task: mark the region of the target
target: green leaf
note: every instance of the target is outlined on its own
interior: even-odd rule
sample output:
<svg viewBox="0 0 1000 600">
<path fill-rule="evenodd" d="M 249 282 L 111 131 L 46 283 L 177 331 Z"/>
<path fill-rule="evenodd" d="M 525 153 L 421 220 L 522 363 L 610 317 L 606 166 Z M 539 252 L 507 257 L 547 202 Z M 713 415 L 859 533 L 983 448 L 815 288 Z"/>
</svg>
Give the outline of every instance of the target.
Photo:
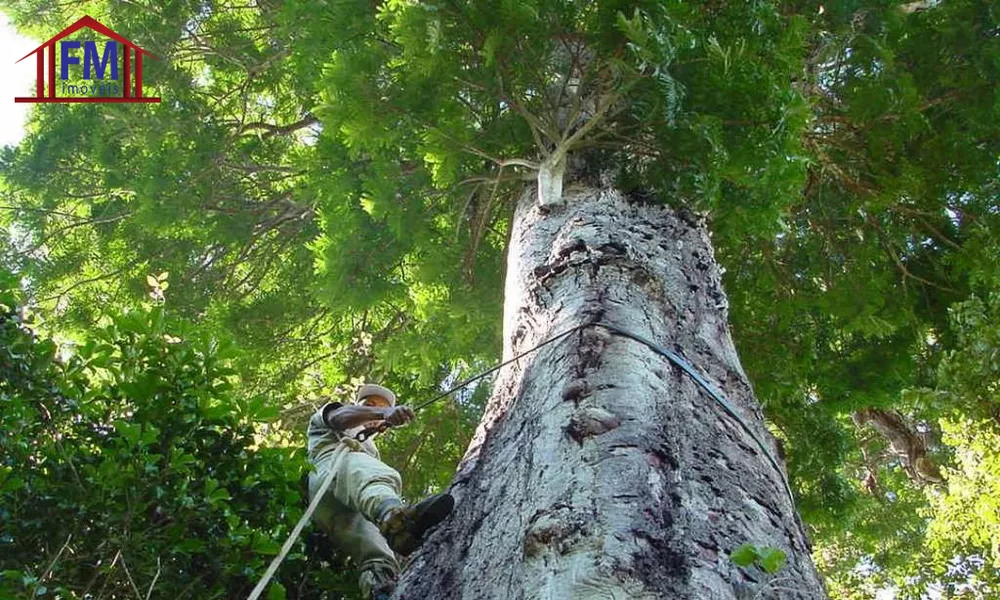
<svg viewBox="0 0 1000 600">
<path fill-rule="evenodd" d="M 119 419 L 113 422 L 113 425 L 118 432 L 125 440 L 129 446 L 134 446 L 139 442 L 141 433 L 141 426 L 131 424 L 123 420 Z"/>
<path fill-rule="evenodd" d="M 208 497 L 210 503 L 214 503 L 225 500 L 230 500 L 231 496 L 228 491 L 224 488 L 219 488 L 210 493 Z"/>
<path fill-rule="evenodd" d="M 188 453 L 183 453 L 175 449 L 171 449 L 170 465 L 172 469 L 179 470 L 183 470 L 186 466 L 197 462 L 197 459 L 192 455 Z"/>
<path fill-rule="evenodd" d="M 201 413 L 207 420 L 212 421 L 221 420 L 230 414 L 230 409 L 224 405 L 218 404 L 201 404 Z"/>
<path fill-rule="evenodd" d="M 251 420 L 262 422 L 268 422 L 278 417 L 280 413 L 280 408 L 271 403 L 267 397 L 261 396 L 257 396 L 250 400 L 247 406 L 247 411 Z"/>
<path fill-rule="evenodd" d="M 255 535 L 251 543 L 251 551 L 261 554 L 268 555 L 276 555 L 280 551 L 281 545 L 277 542 L 271 539 L 259 535 Z"/>
<path fill-rule="evenodd" d="M 286 589 L 280 582 L 274 581 L 270 586 L 268 590 L 267 596 L 267 600 L 286 600 Z"/>
<path fill-rule="evenodd" d="M 743 567 L 750 567 L 758 557 L 757 548 L 751 544 L 745 543 L 736 548 L 730 555 L 730 558 L 734 564 Z"/>
<path fill-rule="evenodd" d="M 768 573 L 773 574 L 782 568 L 786 562 L 787 556 L 785 552 L 779 549 L 771 547 L 763 547 L 759 553 L 759 562 L 762 568 Z"/>
<path fill-rule="evenodd" d="M 184 540 L 180 543 L 174 546 L 176 551 L 184 553 L 192 553 L 201 552 L 206 546 L 205 542 L 199 539 L 192 538 Z"/>
</svg>

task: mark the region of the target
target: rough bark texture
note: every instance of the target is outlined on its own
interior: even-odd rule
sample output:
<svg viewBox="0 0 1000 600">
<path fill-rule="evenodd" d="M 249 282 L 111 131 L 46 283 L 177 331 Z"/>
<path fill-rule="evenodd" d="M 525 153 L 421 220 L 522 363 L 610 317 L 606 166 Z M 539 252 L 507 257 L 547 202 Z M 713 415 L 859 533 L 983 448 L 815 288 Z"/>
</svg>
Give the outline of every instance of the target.
<svg viewBox="0 0 1000 600">
<path fill-rule="evenodd" d="M 453 484 L 457 510 L 416 555 L 395 597 L 406 599 L 650 599 L 821 598 L 826 596 L 809 556 L 807 542 L 781 477 L 749 435 L 686 374 L 644 345 L 595 327 L 575 333 L 505 368 Z M 728 328 L 726 298 L 705 226 L 665 208 L 631 204 L 614 190 L 568 186 L 561 206 L 540 209 L 529 190 L 516 211 L 509 252 L 504 317 L 505 359 L 576 325 L 599 319 L 654 340 L 687 359 L 725 395 L 774 456 L 777 452 L 735 351 Z M 784 549 L 789 561 L 772 582 L 761 571 L 734 566 L 728 553 L 744 542 Z"/>
</svg>

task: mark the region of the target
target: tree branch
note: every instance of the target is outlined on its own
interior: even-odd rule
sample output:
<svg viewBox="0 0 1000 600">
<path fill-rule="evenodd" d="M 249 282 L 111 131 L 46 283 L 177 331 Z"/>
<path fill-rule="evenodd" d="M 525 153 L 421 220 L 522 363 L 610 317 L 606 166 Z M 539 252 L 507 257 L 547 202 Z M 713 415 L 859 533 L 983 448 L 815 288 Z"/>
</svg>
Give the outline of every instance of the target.
<svg viewBox="0 0 1000 600">
<path fill-rule="evenodd" d="M 244 123 L 238 132 L 242 134 L 252 130 L 261 129 L 268 131 L 263 137 L 283 136 L 313 125 L 319 123 L 319 119 L 316 116 L 309 114 L 298 121 L 284 125 L 279 125 L 268 123 L 261 121 L 248 123 Z"/>
</svg>

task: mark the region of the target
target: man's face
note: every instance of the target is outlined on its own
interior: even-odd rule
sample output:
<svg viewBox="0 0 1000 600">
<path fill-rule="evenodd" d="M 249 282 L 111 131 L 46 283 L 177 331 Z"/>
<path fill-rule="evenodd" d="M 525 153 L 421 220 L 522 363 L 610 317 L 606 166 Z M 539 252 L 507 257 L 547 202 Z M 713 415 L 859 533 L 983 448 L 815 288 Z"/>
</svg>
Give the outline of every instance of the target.
<svg viewBox="0 0 1000 600">
<path fill-rule="evenodd" d="M 373 395 L 371 396 L 367 396 L 361 400 L 361 405 L 365 406 L 386 408 L 391 406 L 390 402 L 382 396 Z M 366 423 L 365 426 L 369 427 L 378 425 L 382 421 L 378 420 L 376 421 L 371 421 Z"/>
<path fill-rule="evenodd" d="M 373 395 L 371 396 L 367 396 L 362 400 L 361 404 L 365 406 L 376 407 L 389 407 L 390 405 L 389 401 L 385 398 L 381 396 Z"/>
</svg>

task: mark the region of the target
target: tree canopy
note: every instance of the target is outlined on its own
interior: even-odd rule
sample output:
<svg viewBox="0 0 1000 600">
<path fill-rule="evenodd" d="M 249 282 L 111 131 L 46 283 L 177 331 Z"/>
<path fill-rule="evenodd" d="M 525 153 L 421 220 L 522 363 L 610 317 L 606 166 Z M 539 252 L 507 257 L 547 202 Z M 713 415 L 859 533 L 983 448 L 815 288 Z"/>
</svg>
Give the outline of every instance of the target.
<svg viewBox="0 0 1000 600">
<path fill-rule="evenodd" d="M 806 2 L 387 1 L 217 1 L 60 3 L 0 1 L 18 29 L 43 41 L 86 13 L 158 56 L 143 63 L 145 93 L 164 98 L 153 105 L 51 104 L 35 107 L 23 142 L 0 153 L 0 269 L 4 273 L 0 493 L 4 544 L 19 550 L 1 561 L 0 589 L 28 595 L 62 580 L 64 597 L 131 582 L 115 569 L 117 551 L 144 585 L 180 596 L 185 572 L 220 590 L 238 589 L 263 571 L 262 559 L 301 514 L 294 498 L 304 465 L 299 431 L 315 405 L 361 380 L 381 381 L 415 402 L 498 359 L 504 252 L 513 203 L 523 186 L 559 170 L 565 153 L 573 177 L 605 178 L 639 202 L 666 203 L 708 217 L 729 300 L 736 343 L 773 431 L 783 441 L 795 496 L 834 596 L 865 598 L 888 586 L 912 598 L 940 587 L 947 596 L 1000 594 L 998 439 L 1000 435 L 1000 171 L 1000 9 L 987 0 Z M 414 427 L 394 433 L 386 451 L 413 495 L 446 484 L 479 416 L 486 386 L 428 408 Z M 281 581 L 291 597 L 312 597 L 326 582 L 296 558 Z M 190 479 L 197 486 L 181 497 L 161 497 L 156 490 Z M 89 555 L 59 553 L 64 543 L 88 547 Z"/>
</svg>

